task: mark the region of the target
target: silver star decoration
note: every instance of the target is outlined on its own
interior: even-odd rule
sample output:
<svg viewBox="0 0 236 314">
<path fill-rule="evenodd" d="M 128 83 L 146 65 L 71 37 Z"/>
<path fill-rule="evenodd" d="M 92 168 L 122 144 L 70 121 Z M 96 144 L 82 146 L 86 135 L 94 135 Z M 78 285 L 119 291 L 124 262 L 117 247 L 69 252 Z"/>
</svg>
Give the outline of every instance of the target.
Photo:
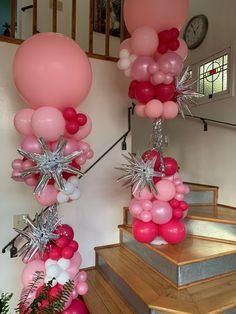
<svg viewBox="0 0 236 314">
<path fill-rule="evenodd" d="M 28 240 L 18 251 L 18 255 L 21 256 L 23 255 L 23 260 L 30 261 L 39 249 L 40 256 L 43 257 L 46 247 L 49 242 L 54 241 L 60 236 L 54 233 L 53 233 L 58 225 L 60 225 L 60 218 L 58 218 L 57 205 L 55 204 L 48 208 L 45 212 L 40 215 L 36 214 L 35 217 L 35 221 L 31 220 L 29 216 L 26 216 L 24 219 L 27 226 L 24 230 L 14 228 L 14 230 L 22 236 Z"/>
<path fill-rule="evenodd" d="M 34 167 L 24 170 L 19 177 L 24 178 L 30 175 L 39 173 L 40 177 L 34 190 L 34 194 L 41 195 L 49 180 L 53 178 L 60 189 L 60 190 L 65 191 L 65 187 L 64 180 L 62 174 L 64 172 L 71 173 L 77 175 L 82 175 L 84 174 L 77 169 L 69 164 L 84 152 L 82 150 L 73 152 L 73 153 L 67 156 L 63 156 L 63 149 L 66 145 L 66 141 L 61 137 L 58 141 L 55 149 L 52 153 L 48 147 L 46 143 L 43 138 L 39 138 L 38 141 L 42 149 L 43 153 L 39 154 L 27 152 L 22 149 L 18 149 L 18 153 L 24 157 L 28 159 L 33 161 L 36 165 Z"/>
<path fill-rule="evenodd" d="M 124 172 L 124 175 L 117 179 L 118 182 L 125 180 L 123 186 L 129 187 L 133 185 L 134 185 L 134 194 L 138 189 L 140 195 L 145 186 L 147 186 L 148 190 L 153 193 L 157 194 L 157 190 L 155 185 L 153 181 L 153 177 L 162 177 L 163 175 L 162 173 L 154 170 L 154 166 L 156 161 L 156 158 L 149 160 L 145 162 L 141 157 L 137 159 L 134 155 L 134 154 L 129 153 L 129 158 L 128 156 L 122 155 L 128 162 L 130 164 L 122 164 L 122 167 L 117 168 L 115 169 L 120 170 Z"/>
<path fill-rule="evenodd" d="M 191 116 L 192 114 L 189 108 L 194 106 L 198 103 L 195 101 L 199 98 L 204 96 L 204 95 L 193 90 L 193 86 L 197 83 L 198 80 L 192 81 L 189 78 L 189 67 L 187 67 L 185 71 L 178 77 L 176 79 L 176 95 L 177 93 L 176 100 L 177 104 L 178 102 L 179 110 L 183 118 L 185 117 L 184 112 L 184 110 L 188 111 Z"/>
</svg>

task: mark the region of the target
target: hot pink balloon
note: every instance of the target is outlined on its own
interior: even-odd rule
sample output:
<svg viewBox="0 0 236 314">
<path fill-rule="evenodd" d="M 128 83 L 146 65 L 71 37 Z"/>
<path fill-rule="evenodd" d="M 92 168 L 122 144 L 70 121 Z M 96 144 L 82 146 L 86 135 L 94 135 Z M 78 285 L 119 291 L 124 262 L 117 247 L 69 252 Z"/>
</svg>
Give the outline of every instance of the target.
<svg viewBox="0 0 236 314">
<path fill-rule="evenodd" d="M 32 122 L 31 122 L 34 135 L 38 137 L 42 137 L 47 141 L 54 141 L 58 140 L 59 137 L 64 134 L 65 126 L 65 122 L 64 118 L 62 114 L 58 109 L 51 107 L 45 106 L 47 107 L 42 107 L 36 110 L 32 117 Z"/>
<path fill-rule="evenodd" d="M 179 48 L 174 52 L 176 53 L 181 57 L 184 62 L 186 58 L 187 58 L 188 52 L 188 47 L 186 43 L 183 39 L 179 39 L 180 44 Z"/>
<path fill-rule="evenodd" d="M 188 16 L 189 6 L 189 0 L 179 0 L 175 1 L 171 0 L 125 0 L 124 7 L 124 18 L 126 26 L 130 34 L 131 34 L 138 28 L 145 25 L 149 26 L 153 28 L 158 32 L 162 30 L 169 29 L 173 27 L 180 29 L 184 24 Z"/>
<path fill-rule="evenodd" d="M 32 116 L 34 112 L 34 110 L 29 108 L 24 108 L 26 109 L 23 109 L 18 112 L 17 113 L 14 118 L 14 125 L 16 129 L 20 134 L 25 135 L 32 135 L 32 131 L 31 122 Z"/>
<path fill-rule="evenodd" d="M 149 81 L 150 77 L 150 74 L 148 70 L 150 65 L 154 61 L 153 58 L 146 56 L 141 56 L 137 58 L 132 65 L 131 70 L 131 75 L 133 79 L 141 82 L 148 81 Z"/>
<path fill-rule="evenodd" d="M 64 314 L 88 314 L 87 308 L 86 307 L 83 301 L 79 299 L 74 299 L 71 304 L 70 307 L 60 313 Z"/>
<path fill-rule="evenodd" d="M 41 195 L 36 194 L 35 197 L 39 204 L 46 206 L 47 206 L 51 205 L 57 201 L 57 196 L 58 192 L 53 185 L 47 185 L 44 189 Z"/>
<path fill-rule="evenodd" d="M 176 244 L 181 242 L 185 239 L 186 235 L 186 229 L 184 224 L 179 220 L 177 220 L 173 219 L 166 224 L 160 225 L 159 228 L 159 233 L 163 238 L 163 239 L 169 243 Z"/>
<path fill-rule="evenodd" d="M 145 112 L 146 116 L 150 119 L 154 119 L 158 118 L 162 115 L 163 111 L 163 106 L 162 102 L 156 99 L 153 99 L 146 104 L 145 108 Z"/>
<path fill-rule="evenodd" d="M 152 215 L 152 221 L 155 223 L 160 224 L 164 224 L 170 221 L 172 217 L 172 209 L 168 202 L 160 201 L 158 200 L 153 202 L 153 207 L 151 211 Z"/>
<path fill-rule="evenodd" d="M 175 185 L 170 181 L 165 179 L 163 179 L 161 180 L 155 184 L 156 188 L 158 193 L 155 196 L 155 198 L 161 201 L 165 201 L 167 202 L 174 198 L 174 197 L 176 193 Z"/>
<path fill-rule="evenodd" d="M 23 140 L 21 144 L 21 148 L 26 151 L 28 152 L 40 154 L 42 153 L 42 149 L 37 139 L 34 135 L 27 135 Z"/>
<path fill-rule="evenodd" d="M 139 56 L 152 56 L 155 52 L 158 46 L 159 40 L 157 34 L 157 32 L 152 28 L 147 26 L 143 26 L 141 27 L 136 29 L 133 33 L 130 41 L 131 47 L 132 52 Z"/>
<path fill-rule="evenodd" d="M 55 33 L 43 33 L 32 36 L 22 43 L 19 47 L 16 53 L 13 66 L 13 73 L 16 86 L 19 92 L 24 99 L 32 108 L 36 108 L 44 106 L 50 106 L 62 109 L 68 107 L 68 103 L 72 107 L 77 107 L 84 99 L 87 95 L 91 86 L 92 78 L 92 73 L 90 64 L 87 56 L 75 41 L 61 34 Z"/>
<path fill-rule="evenodd" d="M 133 191 L 133 196 L 138 200 L 151 200 L 153 198 L 153 194 L 149 191 L 147 187 L 145 186 L 142 190 L 141 192 L 138 188 L 134 193 Z"/>
<path fill-rule="evenodd" d="M 39 260 L 35 260 L 33 261 L 32 261 L 27 264 L 26 265 L 23 270 L 21 278 L 22 278 L 22 282 L 25 288 L 26 287 L 28 286 L 30 282 L 32 282 L 36 271 L 43 271 L 41 272 L 45 273 L 45 266 L 43 261 Z M 37 287 L 39 287 L 43 285 L 44 284 L 44 280 L 42 279 L 37 282 Z"/>
<path fill-rule="evenodd" d="M 86 114 L 87 119 L 87 123 L 83 126 L 81 126 L 79 130 L 76 134 L 72 135 L 66 135 L 69 137 L 73 138 L 77 140 L 81 140 L 87 137 L 90 133 L 92 129 L 92 121 L 90 117 Z"/>
<path fill-rule="evenodd" d="M 178 115 L 179 109 L 178 104 L 176 102 L 170 101 L 166 101 L 168 102 L 163 103 L 163 109 L 162 118 L 168 120 L 173 119 Z"/>
<path fill-rule="evenodd" d="M 142 117 L 140 118 L 146 117 L 145 110 L 145 105 L 141 104 L 137 104 L 135 107 L 135 113 L 138 115 L 136 116 Z"/>
<path fill-rule="evenodd" d="M 174 52 L 167 52 L 167 53 L 162 55 L 159 59 L 158 62 L 161 73 L 162 72 L 166 74 L 170 74 L 174 76 L 178 76 L 182 72 L 183 68 L 183 61 L 181 57 L 177 54 Z"/>
</svg>

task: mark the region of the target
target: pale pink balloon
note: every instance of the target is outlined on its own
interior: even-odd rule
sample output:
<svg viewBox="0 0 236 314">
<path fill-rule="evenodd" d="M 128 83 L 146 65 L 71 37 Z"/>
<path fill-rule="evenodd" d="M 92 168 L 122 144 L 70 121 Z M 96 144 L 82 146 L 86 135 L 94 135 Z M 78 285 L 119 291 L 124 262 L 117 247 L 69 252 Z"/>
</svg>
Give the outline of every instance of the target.
<svg viewBox="0 0 236 314">
<path fill-rule="evenodd" d="M 138 116 L 142 118 L 146 117 L 145 110 L 145 105 L 141 104 L 137 104 L 135 107 L 135 112 L 137 115 Z"/>
<path fill-rule="evenodd" d="M 162 201 L 158 200 L 153 202 L 153 207 L 151 211 L 152 215 L 152 221 L 158 224 L 164 224 L 170 221 L 172 217 L 172 209 L 169 203 L 165 201 Z"/>
<path fill-rule="evenodd" d="M 142 190 L 141 192 L 140 189 L 137 189 L 134 193 L 135 186 L 133 189 L 133 196 L 138 200 L 151 200 L 153 198 L 153 194 L 149 191 L 147 187 L 145 186 Z"/>
<path fill-rule="evenodd" d="M 67 136 L 73 138 L 77 140 L 81 140 L 87 137 L 90 133 L 92 129 L 92 121 L 90 117 L 86 114 L 87 119 L 87 123 L 83 126 L 82 125 L 77 133 L 73 135 L 72 135 Z"/>
<path fill-rule="evenodd" d="M 28 186 L 36 186 L 38 181 L 34 175 L 32 175 L 30 176 L 25 178 L 24 181 Z"/>
<path fill-rule="evenodd" d="M 71 261 L 74 261 L 78 266 L 79 267 L 80 267 L 82 260 L 81 256 L 79 252 L 75 252 L 73 257 L 72 257 Z"/>
<path fill-rule="evenodd" d="M 78 297 L 78 294 L 75 288 L 74 288 L 72 292 L 72 298 L 74 299 Z"/>
<path fill-rule="evenodd" d="M 32 135 L 32 131 L 31 122 L 32 116 L 34 112 L 34 110 L 29 108 L 26 108 L 22 109 L 18 112 L 17 113 L 14 118 L 14 125 L 16 129 L 20 134 L 25 135 Z"/>
<path fill-rule="evenodd" d="M 19 171 L 23 170 L 23 160 L 19 159 L 15 159 L 15 161 L 14 159 L 11 165 L 14 170 L 19 170 Z"/>
<path fill-rule="evenodd" d="M 181 57 L 183 61 L 185 61 L 187 57 L 188 53 L 188 47 L 186 43 L 183 39 L 179 38 L 180 45 L 178 49 L 174 52 L 176 53 Z"/>
<path fill-rule="evenodd" d="M 132 34 L 131 41 L 130 40 L 131 45 L 131 49 L 133 53 L 139 56 L 152 56 L 155 52 L 157 49 L 159 42 L 158 35 L 157 37 L 157 32 L 152 28 L 148 26 L 143 26 L 141 27 L 136 29 Z"/>
<path fill-rule="evenodd" d="M 163 72 L 159 71 L 157 71 L 151 78 L 151 83 L 154 85 L 158 85 L 164 82 L 166 76 Z"/>
<path fill-rule="evenodd" d="M 137 201 L 134 197 L 134 199 L 132 199 L 130 204 L 129 206 L 129 210 L 132 216 L 136 217 L 136 218 L 140 215 L 142 211 L 142 207 L 138 200 Z"/>
<path fill-rule="evenodd" d="M 76 164 L 79 165 L 84 165 L 86 162 L 86 156 L 83 154 L 79 156 L 75 159 Z"/>
<path fill-rule="evenodd" d="M 144 222 L 150 222 L 152 219 L 152 215 L 151 211 L 142 211 L 140 215 L 139 214 L 139 219 Z"/>
<path fill-rule="evenodd" d="M 73 153 L 74 152 L 79 150 L 78 146 L 78 142 L 74 139 L 66 139 L 66 144 L 63 150 L 63 155 L 66 156 L 67 156 Z"/>
<path fill-rule="evenodd" d="M 174 181 L 173 181 L 175 185 L 177 185 L 182 184 L 182 180 L 179 176 L 179 178 L 175 178 Z M 175 175 L 173 176 L 175 177 Z"/>
<path fill-rule="evenodd" d="M 78 263 L 77 263 L 71 259 L 70 261 L 70 265 L 68 269 L 67 267 L 67 270 L 65 271 L 67 271 L 69 275 L 71 280 L 74 280 L 75 279 L 77 274 L 79 271 L 79 267 L 80 267 Z"/>
<path fill-rule="evenodd" d="M 58 192 L 53 185 L 47 185 L 40 196 L 37 193 L 35 196 L 36 199 L 40 205 L 48 206 L 54 204 L 57 200 L 57 196 Z"/>
<path fill-rule="evenodd" d="M 150 119 L 154 119 L 158 118 L 162 115 L 163 111 L 163 106 L 162 102 L 156 99 L 153 99 L 146 104 L 145 109 L 145 115 Z"/>
<path fill-rule="evenodd" d="M 163 103 L 163 109 L 162 118 L 168 120 L 173 119 L 178 115 L 179 109 L 178 104 L 176 102 L 170 101 L 166 101 L 168 102 Z"/>
<path fill-rule="evenodd" d="M 47 107 L 42 107 L 36 110 L 32 117 L 32 127 L 34 135 L 38 137 L 42 137 L 47 141 L 54 141 L 58 140 L 59 137 L 64 134 L 65 126 L 65 122 L 64 118 L 62 114 L 58 109 L 51 107 L 45 106 Z"/>
<path fill-rule="evenodd" d="M 185 200 L 184 199 L 184 194 L 180 193 L 176 193 L 175 195 L 175 199 L 179 201 Z"/>
<path fill-rule="evenodd" d="M 87 153 L 90 149 L 90 145 L 87 143 L 83 141 L 79 141 L 78 144 L 78 148 L 79 150 L 83 150 L 83 153 Z"/>
<path fill-rule="evenodd" d="M 152 202 L 148 200 L 142 200 L 140 203 L 142 207 L 142 209 L 146 211 L 150 211 L 152 208 Z"/>
<path fill-rule="evenodd" d="M 33 167 L 34 165 L 35 167 L 35 163 L 33 161 L 29 160 L 25 160 L 23 163 L 22 169 L 25 170 Z"/>
<path fill-rule="evenodd" d="M 86 158 L 88 159 L 92 159 L 94 156 L 94 152 L 91 148 L 86 154 Z"/>
<path fill-rule="evenodd" d="M 173 27 L 180 29 L 184 24 L 188 16 L 189 4 L 189 0 L 129 0 L 125 0 L 124 5 L 124 18 L 126 26 L 130 34 L 131 34 L 138 28 L 142 26 L 149 26 L 153 28 L 158 32 L 162 30 L 169 29 Z"/>
<path fill-rule="evenodd" d="M 29 307 L 32 302 L 33 302 L 36 297 L 36 290 L 33 291 L 29 293 L 29 289 L 28 291 L 27 287 L 24 287 L 21 291 L 20 299 L 23 300 L 21 299 L 25 300 L 25 307 Z M 27 294 L 27 299 L 25 299 L 25 297 Z"/>
<path fill-rule="evenodd" d="M 165 179 L 163 179 L 161 180 L 155 184 L 157 191 L 157 195 L 156 193 L 155 198 L 161 201 L 163 201 L 167 202 L 174 198 L 174 197 L 176 193 L 175 185 L 170 181 Z"/>
<path fill-rule="evenodd" d="M 166 52 L 168 53 L 164 54 L 159 58 L 158 63 L 161 71 L 166 74 L 170 74 L 174 76 L 178 76 L 182 72 L 183 68 L 183 61 L 181 57 L 177 54 L 174 52 Z"/>
<path fill-rule="evenodd" d="M 185 194 L 186 195 L 190 193 L 190 189 L 188 185 L 184 185 L 185 187 L 184 195 Z"/>
<path fill-rule="evenodd" d="M 12 176 L 11 177 L 14 181 L 19 182 L 23 182 L 24 180 L 24 179 L 20 177 L 22 173 L 21 171 L 17 170 L 13 170 L 12 172 Z"/>
<path fill-rule="evenodd" d="M 43 261 L 39 260 L 33 260 L 35 261 L 30 261 L 30 262 L 26 264 L 24 268 L 21 277 L 24 288 L 28 286 L 31 281 L 32 283 L 36 271 L 42 271 L 45 275 L 45 265 Z M 44 284 L 44 280 L 43 279 L 36 282 L 38 283 L 36 284 L 37 288 L 43 285 Z"/>
<path fill-rule="evenodd" d="M 92 73 L 90 64 L 87 56 L 75 41 L 59 33 L 40 33 L 29 38 L 20 45 L 15 55 L 13 67 L 13 73 L 16 86 L 21 95 L 24 99 L 32 108 L 36 108 L 44 106 L 50 106 L 62 109 L 69 106 L 76 107 L 82 102 L 87 95 L 90 89 L 92 80 Z"/>
<path fill-rule="evenodd" d="M 180 184 L 176 186 L 176 192 L 180 194 L 184 194 L 185 192 L 185 185 L 184 184 Z"/>
<path fill-rule="evenodd" d="M 42 149 L 37 139 L 34 135 L 28 135 L 22 140 L 21 144 L 21 148 L 26 151 L 31 153 L 35 153 L 40 154 L 42 153 Z"/>
<path fill-rule="evenodd" d="M 76 289 L 79 295 L 85 295 L 88 291 L 88 284 L 85 282 L 81 282 L 77 285 Z"/>
<path fill-rule="evenodd" d="M 124 49 L 129 50 L 127 51 L 131 52 L 131 48 L 130 39 L 131 38 L 126 39 L 122 42 L 121 43 L 119 49 L 120 51 Z"/>
<path fill-rule="evenodd" d="M 165 77 L 164 81 L 162 82 L 167 85 L 173 82 L 174 78 L 171 74 L 166 74 Z"/>
<path fill-rule="evenodd" d="M 150 65 L 151 64 L 152 64 L 154 60 L 151 57 L 147 56 L 139 56 L 134 62 L 132 65 L 131 70 L 131 75 L 133 79 L 141 82 L 145 81 L 149 81 L 150 77 L 150 74 L 148 70 Z"/>
<path fill-rule="evenodd" d="M 151 63 L 148 69 L 149 73 L 152 74 L 156 73 L 159 69 L 159 66 L 157 62 L 152 62 L 154 63 Z"/>
</svg>

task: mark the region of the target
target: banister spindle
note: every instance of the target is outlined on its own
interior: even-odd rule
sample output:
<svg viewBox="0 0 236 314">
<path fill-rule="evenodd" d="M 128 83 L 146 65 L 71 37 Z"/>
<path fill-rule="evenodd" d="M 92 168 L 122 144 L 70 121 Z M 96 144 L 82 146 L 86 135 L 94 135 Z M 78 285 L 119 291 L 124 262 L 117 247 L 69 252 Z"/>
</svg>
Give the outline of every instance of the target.
<svg viewBox="0 0 236 314">
<path fill-rule="evenodd" d="M 52 30 L 53 32 L 57 32 L 57 0 L 53 0 L 52 15 Z"/>
<path fill-rule="evenodd" d="M 71 34 L 72 39 L 74 39 L 75 41 L 76 37 L 76 14 L 77 0 L 72 0 L 72 19 Z"/>
<path fill-rule="evenodd" d="M 33 0 L 33 23 L 32 23 L 33 25 L 32 28 L 33 26 L 32 30 L 33 34 L 36 34 L 37 32 L 37 0 Z"/>
<path fill-rule="evenodd" d="M 11 34 L 11 38 L 15 38 L 15 27 L 16 11 L 16 0 L 11 0 L 11 32 L 10 30 Z"/>
<path fill-rule="evenodd" d="M 110 0 L 106 0 L 106 27 L 105 44 L 105 56 L 107 56 L 108 57 L 110 53 Z"/>
</svg>

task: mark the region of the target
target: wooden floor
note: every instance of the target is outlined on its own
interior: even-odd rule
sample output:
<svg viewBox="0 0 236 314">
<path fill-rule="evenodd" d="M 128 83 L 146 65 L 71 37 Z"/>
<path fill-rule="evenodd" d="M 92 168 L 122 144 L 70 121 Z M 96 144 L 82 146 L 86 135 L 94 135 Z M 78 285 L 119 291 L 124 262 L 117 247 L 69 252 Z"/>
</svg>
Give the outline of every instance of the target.
<svg viewBox="0 0 236 314">
<path fill-rule="evenodd" d="M 150 249 L 156 251 L 160 254 L 164 256 L 176 264 L 181 265 L 192 263 L 205 260 L 211 259 L 216 257 L 228 255 L 232 253 L 236 253 L 236 244 L 226 243 L 204 239 L 201 239 L 189 236 L 186 240 L 181 243 L 177 245 L 173 245 L 169 244 L 160 246 L 150 245 L 151 244 L 146 244 Z M 132 228 L 124 226 L 120 226 L 121 229 L 131 234 L 132 232 Z"/>
<path fill-rule="evenodd" d="M 220 278 L 178 291 L 147 264 L 135 255 L 124 248 L 120 246 L 112 247 L 108 248 L 97 249 L 97 254 L 99 254 L 109 266 L 136 294 L 140 299 L 152 309 L 154 309 L 168 313 L 185 314 L 192 314 L 221 313 L 225 310 L 236 306 L 236 273 L 226 277 Z"/>
<path fill-rule="evenodd" d="M 236 224 L 236 209 L 222 206 L 218 205 L 216 207 L 212 206 L 205 206 L 207 205 L 201 206 L 197 206 L 191 205 L 191 206 L 188 213 L 188 218 L 192 219 L 203 220 L 218 222 L 233 224 Z"/>
<path fill-rule="evenodd" d="M 127 303 L 123 300 L 113 287 L 103 277 L 96 269 L 87 271 L 88 278 L 89 290 L 87 294 L 83 297 L 86 304 L 91 314 L 129 314 L 134 313 Z"/>
</svg>

